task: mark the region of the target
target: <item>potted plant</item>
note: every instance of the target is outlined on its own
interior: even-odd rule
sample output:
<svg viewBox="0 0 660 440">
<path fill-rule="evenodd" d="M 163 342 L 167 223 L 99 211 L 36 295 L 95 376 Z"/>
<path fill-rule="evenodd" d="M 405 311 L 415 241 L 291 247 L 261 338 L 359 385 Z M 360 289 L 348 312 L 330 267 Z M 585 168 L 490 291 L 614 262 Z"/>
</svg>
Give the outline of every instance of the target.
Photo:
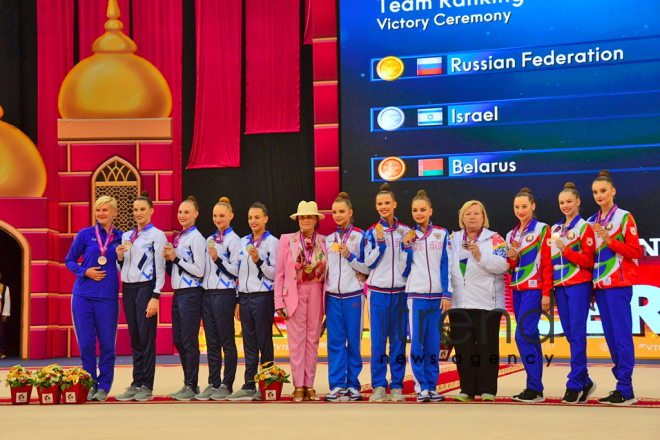
<svg viewBox="0 0 660 440">
<path fill-rule="evenodd" d="M 255 376 L 254 381 L 259 383 L 259 387 L 264 400 L 265 401 L 280 401 L 282 389 L 284 383 L 290 383 L 289 379 L 290 375 L 287 374 L 273 362 L 268 362 L 259 366 L 259 370 Z"/>
<path fill-rule="evenodd" d="M 10 387 L 12 404 L 16 405 L 25 404 L 29 405 L 33 386 L 33 379 L 31 371 L 24 368 L 20 365 L 16 365 L 9 370 L 6 381 L 6 386 Z"/>
<path fill-rule="evenodd" d="M 63 403 L 68 404 L 81 404 L 86 402 L 89 390 L 93 387 L 96 381 L 92 379 L 91 375 L 81 368 L 75 367 L 63 371 L 63 377 L 61 382 L 62 396 Z"/>
<path fill-rule="evenodd" d="M 44 368 L 37 370 L 33 382 L 37 389 L 40 403 L 41 405 L 56 404 L 60 402 L 61 391 L 60 386 L 63 374 L 62 368 L 56 364 L 52 364 Z"/>
</svg>

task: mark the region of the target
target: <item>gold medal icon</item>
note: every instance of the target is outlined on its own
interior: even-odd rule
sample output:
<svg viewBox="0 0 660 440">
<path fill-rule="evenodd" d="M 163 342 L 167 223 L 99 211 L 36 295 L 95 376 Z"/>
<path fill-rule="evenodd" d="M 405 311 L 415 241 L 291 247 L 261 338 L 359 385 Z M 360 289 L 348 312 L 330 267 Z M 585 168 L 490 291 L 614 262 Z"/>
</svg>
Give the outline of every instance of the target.
<svg viewBox="0 0 660 440">
<path fill-rule="evenodd" d="M 412 239 L 418 238 L 417 237 L 416 231 L 411 229 L 411 230 L 408 231 L 407 235 Z"/>
<path fill-rule="evenodd" d="M 305 273 L 309 274 L 312 273 L 313 269 L 313 267 L 310 263 L 309 265 L 306 265 L 304 269 Z"/>
<path fill-rule="evenodd" d="M 335 242 L 332 245 L 332 250 L 336 252 L 340 251 L 339 250 L 339 246 L 340 247 L 339 243 Z"/>
<path fill-rule="evenodd" d="M 376 232 L 380 232 L 383 231 L 384 228 L 382 224 L 379 223 L 375 228 Z"/>
<path fill-rule="evenodd" d="M 107 262 L 107 258 L 104 256 L 100 256 L 97 261 L 102 266 L 106 264 Z"/>
<path fill-rule="evenodd" d="M 124 246 L 127 250 L 128 252 L 132 246 L 132 242 L 129 240 L 125 240 L 123 244 Z"/>
<path fill-rule="evenodd" d="M 376 72 L 380 78 L 386 81 L 393 81 L 397 79 L 403 75 L 405 67 L 403 61 L 397 57 L 393 56 L 387 56 L 379 61 L 376 68 Z"/>
</svg>

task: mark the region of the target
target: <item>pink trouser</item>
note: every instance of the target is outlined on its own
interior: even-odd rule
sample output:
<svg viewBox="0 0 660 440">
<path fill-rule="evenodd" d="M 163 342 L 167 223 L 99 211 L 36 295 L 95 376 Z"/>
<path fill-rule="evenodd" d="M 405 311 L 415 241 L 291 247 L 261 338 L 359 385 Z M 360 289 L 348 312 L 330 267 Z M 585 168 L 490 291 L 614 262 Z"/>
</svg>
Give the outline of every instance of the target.
<svg viewBox="0 0 660 440">
<path fill-rule="evenodd" d="M 324 296 L 322 283 L 299 283 L 297 287 L 298 295 L 298 304 L 293 314 L 286 321 L 292 375 L 294 387 L 313 387 L 318 357 L 318 349 L 323 317 L 323 304 Z"/>
</svg>

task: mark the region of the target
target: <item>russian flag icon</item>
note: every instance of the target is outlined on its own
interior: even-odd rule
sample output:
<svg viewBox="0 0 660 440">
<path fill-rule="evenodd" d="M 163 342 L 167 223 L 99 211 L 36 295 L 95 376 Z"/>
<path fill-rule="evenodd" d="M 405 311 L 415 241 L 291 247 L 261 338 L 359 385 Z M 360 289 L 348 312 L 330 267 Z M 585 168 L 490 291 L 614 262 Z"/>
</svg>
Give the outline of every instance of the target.
<svg viewBox="0 0 660 440">
<path fill-rule="evenodd" d="M 417 58 L 417 76 L 434 75 L 438 75 L 442 74 L 442 57 L 434 57 L 430 58 Z"/>
</svg>

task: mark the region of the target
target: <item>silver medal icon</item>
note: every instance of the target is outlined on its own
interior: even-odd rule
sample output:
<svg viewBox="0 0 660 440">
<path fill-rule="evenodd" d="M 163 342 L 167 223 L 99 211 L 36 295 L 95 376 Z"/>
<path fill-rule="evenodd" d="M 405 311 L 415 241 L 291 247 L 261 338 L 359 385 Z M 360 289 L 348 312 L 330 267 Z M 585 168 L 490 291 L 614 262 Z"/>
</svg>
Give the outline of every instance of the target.
<svg viewBox="0 0 660 440">
<path fill-rule="evenodd" d="M 380 127 L 384 130 L 389 131 L 393 131 L 399 128 L 404 124 L 405 120 L 405 114 L 400 108 L 391 106 L 385 108 L 380 111 L 377 117 L 377 121 Z"/>
</svg>

